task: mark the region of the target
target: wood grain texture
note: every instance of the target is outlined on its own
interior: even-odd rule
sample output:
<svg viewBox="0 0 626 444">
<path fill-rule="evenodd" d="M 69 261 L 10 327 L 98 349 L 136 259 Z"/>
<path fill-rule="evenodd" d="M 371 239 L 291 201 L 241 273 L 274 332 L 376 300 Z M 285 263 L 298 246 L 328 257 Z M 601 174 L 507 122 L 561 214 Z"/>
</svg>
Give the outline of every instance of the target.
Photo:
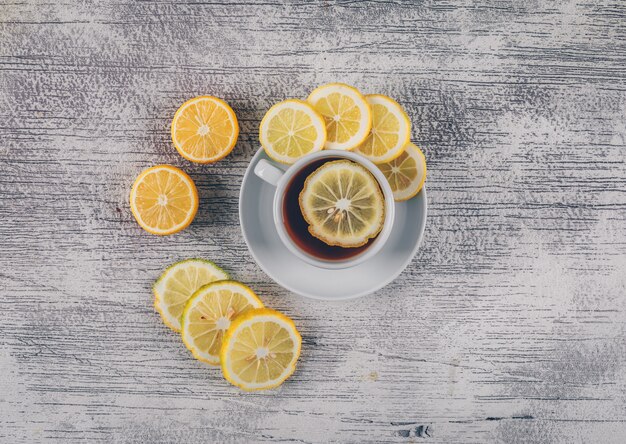
<svg viewBox="0 0 626 444">
<path fill-rule="evenodd" d="M 626 439 L 626 6 L 623 1 L 310 1 L 274 3 L 269 1 L 41 2 L 0 0 L 0 443 L 55 442 L 242 442 L 623 443 Z M 396 282 L 370 297 L 338 304 L 299 299 L 272 282 L 252 260 L 242 238 L 237 218 L 238 189 L 247 164 L 257 148 L 258 121 L 273 102 L 292 97 L 305 97 L 313 87 L 338 80 L 397 98 L 413 119 L 412 139 L 423 148 L 428 161 L 429 213 L 424 243 L 416 258 Z M 303 335 L 303 352 L 296 374 L 278 390 L 247 395 L 228 385 L 217 371 L 192 359 L 177 335 L 165 328 L 152 307 L 150 285 L 167 264 L 193 255 L 212 259 L 257 290 L 266 304 L 293 316 Z M 139 171 L 158 162 L 180 166 L 196 180 L 202 200 L 196 221 L 184 233 L 162 239 L 141 231 L 127 207 L 129 187 Z M 240 140 L 229 158 L 213 166 L 191 165 L 177 155 L 169 139 L 169 121 L 180 103 L 200 93 L 221 96 L 232 105 L 241 122 Z"/>
</svg>

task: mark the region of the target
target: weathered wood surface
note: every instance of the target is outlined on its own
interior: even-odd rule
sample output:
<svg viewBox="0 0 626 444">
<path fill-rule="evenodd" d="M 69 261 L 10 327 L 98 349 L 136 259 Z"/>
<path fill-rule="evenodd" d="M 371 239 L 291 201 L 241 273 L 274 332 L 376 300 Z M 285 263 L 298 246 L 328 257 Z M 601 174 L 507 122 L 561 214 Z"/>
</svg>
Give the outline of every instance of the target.
<svg viewBox="0 0 626 444">
<path fill-rule="evenodd" d="M 626 7 L 624 1 L 328 2 L 126 2 L 32 2 L 0 2 L 0 442 L 428 442 L 621 443 L 626 441 Z M 398 280 L 373 296 L 340 304 L 302 300 L 277 286 L 254 263 L 243 242 L 237 219 L 238 190 L 245 168 L 257 147 L 257 127 L 266 108 L 280 99 L 305 96 L 314 86 L 330 81 L 341 81 L 398 98 L 414 121 L 413 138 L 426 152 L 429 168 L 429 215 L 423 248 Z M 303 333 L 304 349 L 296 374 L 277 391 L 247 395 L 228 385 L 217 370 L 196 362 L 153 311 L 150 285 L 168 263 L 191 256 L 210 257 L 256 289 L 267 304 L 291 315 Z M 127 208 L 130 183 L 141 169 L 159 162 L 182 166 L 197 182 L 201 196 L 200 213 L 191 227 L 179 235 L 159 239 L 141 231 Z M 215 94 L 232 103 L 243 128 L 236 149 L 227 159 L 214 166 L 195 166 L 178 157 L 169 140 L 169 121 L 181 101 L 198 94 Z"/>
</svg>

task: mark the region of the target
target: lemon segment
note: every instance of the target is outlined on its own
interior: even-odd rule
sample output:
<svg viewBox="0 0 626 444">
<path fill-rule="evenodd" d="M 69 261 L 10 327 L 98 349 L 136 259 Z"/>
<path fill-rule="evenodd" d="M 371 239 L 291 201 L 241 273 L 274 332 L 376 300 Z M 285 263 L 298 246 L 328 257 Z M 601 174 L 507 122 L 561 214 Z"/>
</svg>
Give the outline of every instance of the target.
<svg viewBox="0 0 626 444">
<path fill-rule="evenodd" d="M 387 179 L 392 189 L 395 201 L 401 201 L 407 200 L 418 194 L 425 182 L 427 173 L 426 160 L 422 151 L 414 143 L 409 143 L 405 148 L 404 152 L 398 157 L 390 162 L 378 165 L 380 169 Z"/>
<path fill-rule="evenodd" d="M 354 87 L 340 83 L 331 83 L 316 88 L 309 96 L 307 100 L 324 119 L 326 124 L 327 138 L 325 145 L 325 149 L 349 150 L 353 149 L 362 143 L 370 132 L 372 121 L 372 114 L 369 105 L 362 94 Z"/>
<path fill-rule="evenodd" d="M 181 318 L 185 305 L 190 297 L 203 285 L 216 281 L 224 280 L 229 278 L 228 274 L 212 262 L 207 260 L 194 258 L 178 262 L 168 267 L 153 285 L 153 292 L 155 297 L 154 304 L 164 323 L 173 330 L 178 332 L 181 328 Z"/>
<path fill-rule="evenodd" d="M 161 235 L 169 235 L 180 231 L 187 227 L 195 217 L 199 205 L 197 189 L 192 179 L 184 171 L 169 165 L 157 165 L 142 172 L 135 181 L 131 189 L 130 198 L 130 206 L 133 215 L 141 227 L 152 234 Z"/>
<path fill-rule="evenodd" d="M 326 139 L 326 130 L 324 119 L 306 102 L 294 99 L 290 99 L 276 104 L 269 109 L 262 120 L 259 130 L 259 139 L 268 156 L 279 162 L 291 164 L 303 156 L 323 149 Z"/>
<path fill-rule="evenodd" d="M 173 144 L 181 156 L 190 161 L 200 163 L 210 163 L 218 161 L 230 153 L 235 145 L 239 134 L 239 125 L 235 114 L 231 107 L 223 100 L 212 96 L 201 96 L 186 101 L 176 112 L 171 125 L 171 133 Z"/>
<path fill-rule="evenodd" d="M 296 363 L 300 354 L 302 339 L 292 320 L 279 312 L 265 308 L 250 310 L 235 319 L 225 334 L 220 352 L 221 364 L 224 377 L 232 384 L 248 391 L 261 390 L 277 387 L 285 381 L 295 370 Z"/>
<path fill-rule="evenodd" d="M 182 317 L 182 328 L 181 333 L 183 342 L 192 353 L 196 359 L 212 365 L 219 365 L 220 361 L 219 353 L 222 345 L 222 341 L 225 333 L 230 326 L 232 320 L 254 308 L 262 308 L 263 304 L 253 291 L 245 285 L 235 281 L 218 281 L 200 287 L 187 302 Z"/>
<path fill-rule="evenodd" d="M 309 233 L 329 245 L 348 247 L 357 247 L 365 244 L 372 238 L 376 237 L 382 228 L 385 215 L 384 198 L 377 181 L 367 169 L 357 163 L 347 160 L 335 160 L 323 164 L 308 177 L 299 196 L 299 202 L 302 215 L 309 225 Z"/>
<path fill-rule="evenodd" d="M 365 97 L 372 110 L 372 125 L 371 130 L 364 142 L 355 149 L 374 163 L 383 163 L 388 162 L 399 156 L 403 151 L 405 146 L 410 140 L 410 134 L 411 126 L 410 121 L 406 113 L 403 109 L 395 100 L 383 95 L 367 95 Z"/>
</svg>

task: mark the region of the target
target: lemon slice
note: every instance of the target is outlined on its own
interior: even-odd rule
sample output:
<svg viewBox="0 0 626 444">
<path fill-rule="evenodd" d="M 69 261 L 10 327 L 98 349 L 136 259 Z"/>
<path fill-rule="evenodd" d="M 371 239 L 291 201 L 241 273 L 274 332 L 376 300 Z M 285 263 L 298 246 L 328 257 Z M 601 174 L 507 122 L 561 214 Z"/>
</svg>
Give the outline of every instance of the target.
<svg viewBox="0 0 626 444">
<path fill-rule="evenodd" d="M 174 331 L 180 331 L 181 327 L 180 319 L 186 303 L 198 288 L 209 283 L 230 278 L 228 274 L 212 262 L 207 260 L 194 258 L 178 262 L 168 267 L 153 285 L 153 291 L 155 298 L 154 304 L 164 323 Z"/>
<path fill-rule="evenodd" d="M 301 351 L 301 337 L 292 320 L 279 312 L 265 308 L 251 310 L 235 319 L 225 334 L 220 354 L 222 368 L 224 377 L 232 384 L 248 391 L 268 389 L 280 386 L 295 370 L 295 365 Z"/>
<path fill-rule="evenodd" d="M 181 333 L 183 342 L 197 359 L 212 365 L 219 365 L 220 361 L 219 353 L 221 348 L 224 335 L 234 318 L 254 308 L 262 308 L 263 304 L 252 290 L 243 284 L 235 281 L 220 281 L 205 285 L 197 290 L 186 304 L 182 317 L 182 328 Z"/>
<path fill-rule="evenodd" d="M 260 125 L 259 134 L 260 141 L 269 157 L 279 162 L 290 164 L 294 163 L 297 159 L 307 154 L 322 150 L 326 140 L 326 129 L 324 119 L 306 102 L 299 100 L 292 99 L 277 103 L 271 107 L 265 115 Z"/>
<path fill-rule="evenodd" d="M 403 151 L 405 146 L 410 140 L 410 121 L 406 113 L 398 103 L 389 97 L 382 95 L 367 95 L 366 99 L 371 108 L 373 118 L 371 130 L 364 142 L 354 150 L 366 157 L 374 163 L 381 163 L 388 162 L 399 156 Z"/>
<path fill-rule="evenodd" d="M 366 244 L 370 238 L 374 238 L 382 228 L 385 215 L 384 208 L 384 198 L 377 181 L 367 169 L 357 163 L 347 160 L 336 160 L 325 163 L 311 174 L 306 180 L 302 191 L 299 196 L 300 209 L 309 226 L 309 232 L 327 244 L 345 247 L 356 247 Z"/>
<path fill-rule="evenodd" d="M 239 132 L 238 122 L 235 114 L 231 107 L 224 101 L 212 96 L 201 96 L 186 101 L 176 112 L 171 125 L 171 134 L 173 143 L 180 155 L 190 161 L 200 163 L 211 163 L 220 160 L 231 152 L 237 140 Z"/>
<path fill-rule="evenodd" d="M 370 107 L 363 96 L 356 88 L 340 83 L 331 83 L 317 88 L 309 95 L 307 100 L 325 120 L 327 132 L 326 149 L 350 150 L 363 143 L 370 131 L 372 123 L 372 117 Z"/>
<path fill-rule="evenodd" d="M 167 235 L 175 233 L 184 229 L 191 223 L 195 216 L 198 208 L 198 194 L 195 184 L 187 174 L 178 168 L 168 165 L 158 165 L 143 171 L 136 179 L 131 189 L 130 198 L 130 206 L 133 215 L 141 227 L 152 234 L 161 235 Z"/>
<path fill-rule="evenodd" d="M 378 165 L 380 169 L 388 180 L 394 195 L 395 201 L 402 201 L 407 200 L 417 195 L 424 185 L 427 173 L 426 160 L 424 155 L 420 149 L 411 142 L 405 147 L 405 151 L 398 157 L 390 162 Z"/>
</svg>

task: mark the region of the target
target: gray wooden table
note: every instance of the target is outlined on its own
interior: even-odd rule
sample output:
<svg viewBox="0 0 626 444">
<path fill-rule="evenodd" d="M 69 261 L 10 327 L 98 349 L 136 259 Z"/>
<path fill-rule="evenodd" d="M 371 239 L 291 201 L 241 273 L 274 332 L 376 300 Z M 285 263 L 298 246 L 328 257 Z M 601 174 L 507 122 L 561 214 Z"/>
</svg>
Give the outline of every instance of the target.
<svg viewBox="0 0 626 444">
<path fill-rule="evenodd" d="M 498 1 L 254 2 L 38 2 L 5 0 L 0 7 L 0 442 L 391 442 L 626 443 L 626 3 L 622 1 Z M 237 219 L 238 191 L 247 163 L 258 148 L 257 127 L 268 106 L 287 97 L 305 97 L 314 86 L 331 81 L 350 82 L 364 91 L 386 93 L 404 104 L 413 122 L 413 137 L 428 158 L 429 215 L 422 249 L 398 280 L 373 296 L 343 303 L 323 303 L 296 297 L 273 283 L 254 262 L 244 244 Z M 213 259 L 258 291 L 266 304 L 292 315 L 303 335 L 303 350 L 297 372 L 281 389 L 247 395 L 226 383 L 217 370 L 196 362 L 153 310 L 150 285 L 166 265 L 194 255 Z M 201 202 L 197 219 L 184 233 L 164 238 L 148 235 L 137 226 L 127 206 L 130 185 L 139 171 L 158 162 L 181 166 L 198 184 Z M 202 94 L 220 95 L 234 107 L 242 127 L 239 142 L 229 158 L 210 166 L 193 165 L 178 156 L 169 139 L 169 122 L 183 100 Z"/>
</svg>

